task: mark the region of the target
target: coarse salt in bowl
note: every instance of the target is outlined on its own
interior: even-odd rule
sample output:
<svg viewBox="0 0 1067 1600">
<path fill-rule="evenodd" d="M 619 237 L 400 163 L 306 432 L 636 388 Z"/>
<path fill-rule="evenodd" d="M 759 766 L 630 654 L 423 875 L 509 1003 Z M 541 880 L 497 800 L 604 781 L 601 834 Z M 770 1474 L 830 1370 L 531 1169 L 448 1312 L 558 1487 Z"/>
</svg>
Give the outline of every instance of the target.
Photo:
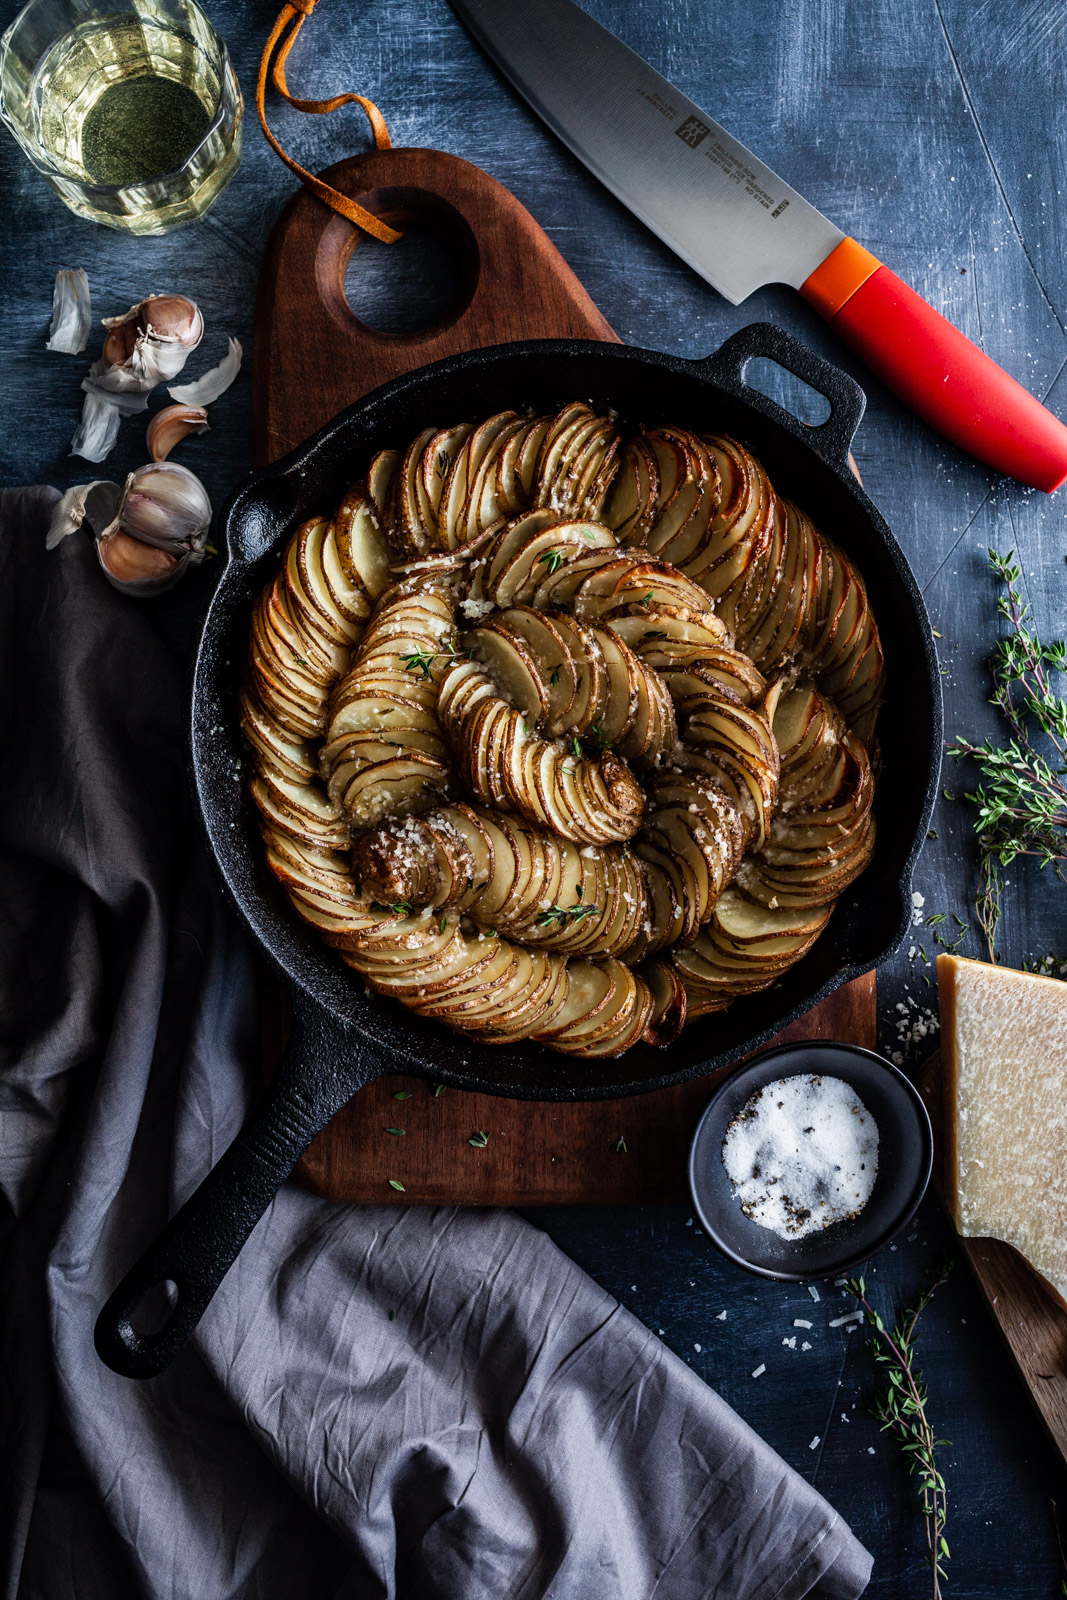
<svg viewBox="0 0 1067 1600">
<path fill-rule="evenodd" d="M 932 1168 L 933 1142 L 929 1118 L 918 1093 L 903 1074 L 881 1056 L 857 1046 L 823 1041 L 768 1050 L 731 1074 L 713 1095 L 694 1134 L 689 1157 L 689 1182 L 695 1208 L 710 1239 L 726 1256 L 751 1272 L 783 1281 L 803 1282 L 836 1276 L 855 1268 L 888 1243 L 910 1221 L 926 1189 Z"/>
</svg>

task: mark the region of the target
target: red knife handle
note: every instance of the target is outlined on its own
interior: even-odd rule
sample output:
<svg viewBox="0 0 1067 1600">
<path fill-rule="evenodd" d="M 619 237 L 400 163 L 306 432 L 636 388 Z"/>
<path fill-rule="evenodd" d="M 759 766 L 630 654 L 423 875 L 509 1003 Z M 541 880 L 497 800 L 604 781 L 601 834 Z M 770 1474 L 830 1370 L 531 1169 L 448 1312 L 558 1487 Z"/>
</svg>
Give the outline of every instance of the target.
<svg viewBox="0 0 1067 1600">
<path fill-rule="evenodd" d="M 1067 426 L 885 266 L 853 239 L 846 238 L 802 285 L 800 291 L 839 336 L 892 391 L 931 426 L 978 459 L 1028 485 L 1052 492 L 1067 479 Z"/>
</svg>

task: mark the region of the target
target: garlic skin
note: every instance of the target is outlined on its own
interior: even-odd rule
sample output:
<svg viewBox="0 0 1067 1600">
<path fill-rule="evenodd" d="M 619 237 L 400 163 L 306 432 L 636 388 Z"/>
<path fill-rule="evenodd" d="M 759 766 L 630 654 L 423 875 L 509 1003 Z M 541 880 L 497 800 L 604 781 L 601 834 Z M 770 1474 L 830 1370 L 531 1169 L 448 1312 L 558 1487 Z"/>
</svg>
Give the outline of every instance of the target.
<svg viewBox="0 0 1067 1600">
<path fill-rule="evenodd" d="M 117 507 L 113 525 L 140 541 L 175 554 L 187 554 L 195 563 L 203 559 L 205 538 L 212 518 L 211 502 L 203 485 L 193 473 L 177 463 L 163 461 L 150 463 L 128 475 Z"/>
<path fill-rule="evenodd" d="M 166 460 L 173 448 L 191 433 L 202 434 L 209 430 L 206 410 L 200 405 L 176 404 L 167 407 L 153 416 L 148 426 L 146 440 L 150 456 L 155 463 Z"/>
<path fill-rule="evenodd" d="M 169 387 L 169 393 L 174 400 L 189 405 L 204 407 L 215 402 L 232 385 L 241 367 L 243 352 L 239 339 L 229 336 L 227 353 L 223 360 L 203 374 L 200 378 L 188 384 Z"/>
<path fill-rule="evenodd" d="M 55 504 L 46 538 L 46 549 L 52 550 L 65 538 L 79 529 L 86 520 L 97 535 L 113 522 L 121 490 L 119 485 L 108 480 L 97 480 L 67 490 Z"/>
<path fill-rule="evenodd" d="M 81 353 L 86 348 L 91 328 L 91 300 L 88 278 L 84 268 L 72 269 L 60 269 L 56 276 L 53 294 L 53 309 L 46 349 L 61 353 Z"/>
</svg>

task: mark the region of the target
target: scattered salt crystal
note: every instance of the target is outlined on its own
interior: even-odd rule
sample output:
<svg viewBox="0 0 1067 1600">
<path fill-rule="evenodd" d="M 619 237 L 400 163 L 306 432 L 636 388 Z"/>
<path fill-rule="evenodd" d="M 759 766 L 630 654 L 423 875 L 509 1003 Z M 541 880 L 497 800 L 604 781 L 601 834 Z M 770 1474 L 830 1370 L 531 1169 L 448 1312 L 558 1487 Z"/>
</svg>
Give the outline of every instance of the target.
<svg viewBox="0 0 1067 1600">
<path fill-rule="evenodd" d="M 846 1413 L 842 1412 L 840 1416 L 841 1421 L 845 1423 L 850 1423 L 850 1418 Z"/>
<path fill-rule="evenodd" d="M 807 1285 L 808 1292 L 815 1303 L 820 1302 L 820 1295 L 816 1286 L 812 1284 Z"/>
<path fill-rule="evenodd" d="M 796 1349 L 796 1337 L 795 1335 L 791 1337 L 783 1337 L 782 1341 L 782 1345 L 791 1349 Z"/>
<path fill-rule="evenodd" d="M 875 1449 L 871 1446 L 867 1446 L 867 1454 L 875 1454 Z"/>
<path fill-rule="evenodd" d="M 796 1328 L 810 1329 L 813 1325 L 810 1320 L 796 1318 L 793 1321 L 792 1326 Z"/>
<path fill-rule="evenodd" d="M 858 1320 L 862 1320 L 864 1314 L 860 1309 L 832 1320 L 828 1323 L 830 1328 L 836 1328 L 849 1323 L 853 1323 Z"/>
<path fill-rule="evenodd" d="M 857 1214 L 870 1197 L 878 1168 L 878 1131 L 875 1122 L 850 1085 L 828 1075 L 804 1074 L 774 1082 L 757 1091 L 728 1125 L 722 1147 L 722 1161 L 746 1216 L 784 1239 L 801 1238 Z"/>
<path fill-rule="evenodd" d="M 727 1316 L 728 1314 L 726 1310 L 722 1310 L 717 1316 L 716 1320 L 723 1321 L 727 1320 Z"/>
<path fill-rule="evenodd" d="M 757 1368 L 752 1371 L 751 1376 L 753 1378 L 757 1378 L 764 1374 L 766 1370 L 766 1364 L 760 1364 Z"/>
<path fill-rule="evenodd" d="M 700 1343 L 694 1343 L 693 1348 L 696 1353 L 701 1353 L 702 1347 Z"/>
<path fill-rule="evenodd" d="M 813 1347 L 811 1343 L 807 1341 L 803 1341 L 801 1345 L 801 1350 L 804 1351 L 810 1350 Z"/>
<path fill-rule="evenodd" d="M 816 1434 L 808 1446 L 809 1450 L 815 1450 L 821 1442 L 821 1437 Z"/>
</svg>

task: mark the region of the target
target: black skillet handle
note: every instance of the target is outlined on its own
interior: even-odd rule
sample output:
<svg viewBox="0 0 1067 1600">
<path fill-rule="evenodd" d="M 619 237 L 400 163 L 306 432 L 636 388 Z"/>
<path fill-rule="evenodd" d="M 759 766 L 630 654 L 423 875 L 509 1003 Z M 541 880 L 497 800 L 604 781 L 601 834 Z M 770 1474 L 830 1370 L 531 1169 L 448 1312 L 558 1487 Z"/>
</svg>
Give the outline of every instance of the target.
<svg viewBox="0 0 1067 1600">
<path fill-rule="evenodd" d="M 831 406 L 830 417 L 822 424 L 805 428 L 804 439 L 833 467 L 843 473 L 850 473 L 849 452 L 866 408 L 866 394 L 855 380 L 784 330 L 770 323 L 754 323 L 730 336 L 714 354 L 696 364 L 721 387 L 795 433 L 798 420 L 770 396 L 750 387 L 744 379 L 749 362 L 760 357 L 777 363 L 824 396 Z"/>
<path fill-rule="evenodd" d="M 358 1089 L 390 1068 L 353 1030 L 343 1030 L 318 1009 L 294 995 L 293 1030 L 281 1064 L 266 1093 L 221 1159 L 127 1274 L 101 1310 L 95 1326 L 95 1346 L 103 1362 L 124 1377 L 145 1378 L 159 1374 L 185 1346 L 219 1286 L 255 1226 L 313 1138 Z M 136 1331 L 133 1318 L 151 1290 L 168 1291 L 171 1297 L 165 1323 L 148 1334 Z"/>
</svg>

